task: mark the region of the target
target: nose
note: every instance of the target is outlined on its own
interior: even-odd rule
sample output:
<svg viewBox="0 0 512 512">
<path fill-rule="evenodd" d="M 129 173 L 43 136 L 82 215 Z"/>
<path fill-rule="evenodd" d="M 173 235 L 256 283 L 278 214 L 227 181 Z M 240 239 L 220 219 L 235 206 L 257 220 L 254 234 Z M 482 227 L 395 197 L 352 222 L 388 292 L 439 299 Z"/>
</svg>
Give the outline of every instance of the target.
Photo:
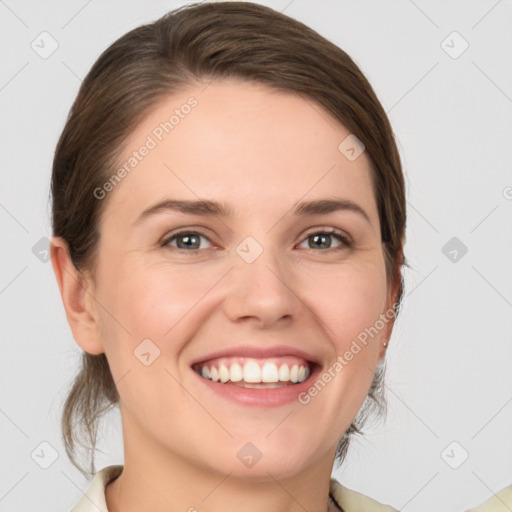
<svg viewBox="0 0 512 512">
<path fill-rule="evenodd" d="M 262 247 L 263 251 L 252 263 L 250 258 L 245 258 L 242 251 L 233 253 L 234 267 L 229 274 L 226 297 L 224 303 L 225 311 L 230 320 L 238 323 L 251 321 L 262 327 L 276 327 L 276 324 L 288 324 L 292 319 L 297 318 L 303 306 L 294 287 L 296 283 L 292 273 L 286 266 L 282 256 L 270 248 Z"/>
</svg>

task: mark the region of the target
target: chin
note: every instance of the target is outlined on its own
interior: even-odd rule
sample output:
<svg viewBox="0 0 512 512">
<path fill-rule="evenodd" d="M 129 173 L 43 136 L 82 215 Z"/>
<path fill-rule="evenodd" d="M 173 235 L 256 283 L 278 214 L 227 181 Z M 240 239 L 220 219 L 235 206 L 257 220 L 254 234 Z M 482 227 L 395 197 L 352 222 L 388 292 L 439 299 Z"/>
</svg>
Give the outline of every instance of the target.
<svg viewBox="0 0 512 512">
<path fill-rule="evenodd" d="M 230 440 L 229 446 L 224 449 L 218 450 L 218 454 L 214 459 L 213 463 L 217 466 L 218 471 L 225 474 L 231 473 L 231 477 L 250 480 L 254 482 L 265 481 L 272 477 L 279 479 L 290 477 L 299 473 L 302 469 L 312 465 L 317 455 L 321 451 L 319 447 L 311 445 L 311 439 L 318 439 L 318 433 L 314 436 L 305 436 L 300 440 L 296 437 L 284 431 L 279 434 L 274 432 L 267 437 L 267 433 L 259 433 L 253 436 L 248 433 L 241 439 L 237 436 L 236 441 Z"/>
</svg>

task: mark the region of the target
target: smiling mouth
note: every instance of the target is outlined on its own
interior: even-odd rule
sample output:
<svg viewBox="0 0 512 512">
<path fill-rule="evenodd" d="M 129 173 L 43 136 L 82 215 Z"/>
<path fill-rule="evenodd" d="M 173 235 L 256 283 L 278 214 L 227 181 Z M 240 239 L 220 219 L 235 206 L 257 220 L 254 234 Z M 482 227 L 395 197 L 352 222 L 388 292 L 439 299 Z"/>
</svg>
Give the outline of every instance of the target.
<svg viewBox="0 0 512 512">
<path fill-rule="evenodd" d="M 222 384 L 233 385 L 246 388 L 265 389 L 280 388 L 302 383 L 311 375 L 313 364 L 303 359 L 291 356 L 264 359 L 241 357 L 228 357 L 195 364 L 192 369 L 204 379 Z"/>
</svg>

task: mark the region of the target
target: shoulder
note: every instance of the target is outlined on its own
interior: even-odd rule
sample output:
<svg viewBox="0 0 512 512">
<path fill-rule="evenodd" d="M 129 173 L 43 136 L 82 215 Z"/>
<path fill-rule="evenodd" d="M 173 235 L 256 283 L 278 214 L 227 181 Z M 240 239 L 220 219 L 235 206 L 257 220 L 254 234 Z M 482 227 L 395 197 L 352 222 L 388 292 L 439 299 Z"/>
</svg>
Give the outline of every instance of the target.
<svg viewBox="0 0 512 512">
<path fill-rule="evenodd" d="M 510 485 L 498 492 L 492 496 L 487 500 L 479 505 L 473 508 L 466 510 L 466 512 L 501 512 L 507 510 L 512 510 L 512 483 Z"/>
<path fill-rule="evenodd" d="M 343 512 L 359 512 L 363 510 L 366 512 L 399 512 L 395 508 L 380 503 L 367 496 L 346 487 L 341 484 L 335 479 L 331 478 L 330 493 L 336 501 Z M 465 512 L 501 512 L 507 510 L 512 510 L 512 484 L 493 495 L 493 496 L 486 501 L 475 507 L 466 510 Z"/>
<path fill-rule="evenodd" d="M 359 512 L 364 510 L 364 512 L 398 512 L 396 509 L 388 505 L 382 504 L 371 498 L 356 491 L 346 487 L 333 478 L 331 478 L 330 487 L 330 493 L 333 497 L 340 508 L 345 512 Z"/>
<path fill-rule="evenodd" d="M 104 468 L 95 474 L 87 490 L 71 512 L 108 512 L 106 507 L 105 490 L 107 484 L 119 476 L 123 469 L 123 465 L 112 465 Z M 343 512 L 384 512 L 398 512 L 398 510 L 388 505 L 379 502 L 363 494 L 344 486 L 335 479 L 331 477 L 330 486 L 330 494 L 338 507 Z M 512 483 L 481 504 L 464 512 L 500 512 L 506 508 L 512 511 Z M 328 512 L 336 510 L 334 507 L 330 507 Z"/>
<path fill-rule="evenodd" d="M 91 481 L 87 490 L 72 510 L 71 512 L 108 512 L 107 509 L 105 495 L 105 489 L 108 483 L 119 476 L 123 469 L 124 465 L 112 465 L 104 468 L 96 473 Z"/>
</svg>

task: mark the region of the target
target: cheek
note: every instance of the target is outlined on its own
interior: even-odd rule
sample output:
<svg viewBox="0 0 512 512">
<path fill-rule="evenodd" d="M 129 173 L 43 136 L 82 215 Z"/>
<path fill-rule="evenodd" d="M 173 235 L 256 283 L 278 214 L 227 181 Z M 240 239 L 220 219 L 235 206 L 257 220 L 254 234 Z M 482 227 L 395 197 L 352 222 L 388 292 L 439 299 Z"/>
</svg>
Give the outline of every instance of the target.
<svg viewBox="0 0 512 512">
<path fill-rule="evenodd" d="M 309 303 L 315 307 L 314 314 L 319 319 L 326 337 L 330 340 L 333 351 L 330 364 L 308 390 L 308 395 L 302 397 L 302 403 L 307 403 L 305 410 L 316 417 L 335 418 L 336 427 L 332 429 L 333 443 L 347 429 L 365 400 L 372 381 L 380 350 L 380 340 L 385 324 L 379 319 L 386 305 L 387 287 L 384 265 L 374 261 L 373 265 L 355 266 L 347 266 L 337 272 L 316 273 L 314 293 L 309 294 Z"/>
<path fill-rule="evenodd" d="M 357 264 L 340 267 L 334 272 L 332 268 L 321 272 L 315 272 L 314 281 L 315 285 L 308 294 L 310 302 L 315 309 L 315 313 L 322 322 L 326 334 L 331 340 L 338 355 L 346 351 L 354 340 L 364 340 L 364 334 L 371 330 L 374 339 L 379 337 L 372 328 L 378 321 L 386 306 L 387 286 L 384 263 L 375 258 L 371 264 Z M 382 329 L 382 322 L 378 322 L 379 334 Z"/>
<path fill-rule="evenodd" d="M 187 327 L 190 331 L 190 317 L 194 317 L 193 322 L 196 329 L 201 309 L 199 302 L 223 275 L 211 269 L 193 269 L 189 266 L 160 264 L 148 265 L 145 262 L 127 258 L 114 265 L 109 265 L 106 257 L 101 278 L 102 287 L 99 291 L 100 301 L 105 307 L 101 315 L 101 335 L 108 351 L 118 353 L 123 352 L 132 353 L 143 340 L 151 339 L 160 349 L 177 353 L 188 340 Z"/>
<path fill-rule="evenodd" d="M 121 257 L 102 258 L 102 267 L 98 268 L 100 301 L 104 308 L 102 312 L 102 338 L 107 346 L 115 340 L 123 339 L 124 352 L 129 347 L 131 352 L 145 339 L 151 339 L 157 346 L 178 352 L 207 319 L 214 295 L 222 294 L 220 288 L 213 290 L 225 274 L 225 267 L 202 265 L 194 266 L 159 263 L 150 265 L 138 258 Z M 334 264 L 305 266 L 295 272 L 293 286 L 300 298 L 320 321 L 320 326 L 338 354 L 345 352 L 352 342 L 373 326 L 384 309 L 387 289 L 384 262 L 373 254 L 371 258 L 341 265 Z M 116 347 L 106 347 L 112 351 L 121 349 L 118 342 Z"/>
<path fill-rule="evenodd" d="M 180 353 L 197 328 L 198 303 L 218 279 L 214 276 L 202 278 L 185 266 L 172 268 L 159 265 L 144 265 L 128 258 L 110 266 L 106 257 L 98 280 L 103 285 L 98 291 L 98 298 L 103 307 L 100 316 L 100 335 L 103 341 L 110 368 L 125 407 L 138 417 L 151 417 L 157 411 L 167 410 L 169 397 L 172 395 L 175 404 L 187 399 L 171 376 L 180 380 L 180 371 L 176 366 Z M 155 390 L 168 390 L 169 394 L 155 392 Z M 189 410 L 194 410 L 193 404 L 188 404 Z"/>
</svg>

